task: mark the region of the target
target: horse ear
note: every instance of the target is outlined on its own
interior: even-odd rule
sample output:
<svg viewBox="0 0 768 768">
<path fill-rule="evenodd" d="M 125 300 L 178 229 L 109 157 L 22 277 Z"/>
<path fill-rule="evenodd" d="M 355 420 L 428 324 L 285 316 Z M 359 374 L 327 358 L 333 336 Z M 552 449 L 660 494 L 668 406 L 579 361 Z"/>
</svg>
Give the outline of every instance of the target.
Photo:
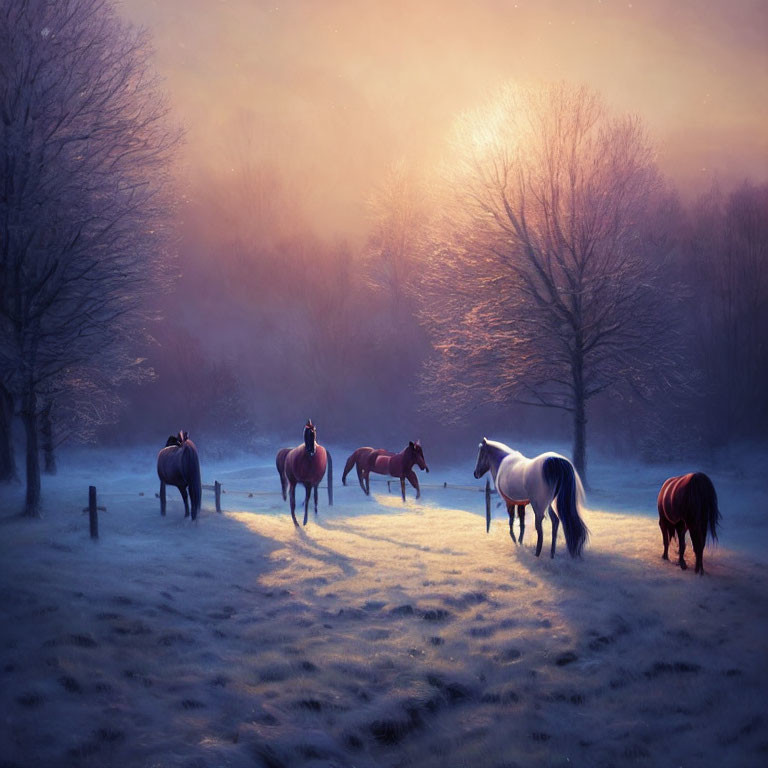
<svg viewBox="0 0 768 768">
<path fill-rule="evenodd" d="M 487 444 L 487 438 L 485 437 L 482 438 L 482 443 L 483 445 Z"/>
<path fill-rule="evenodd" d="M 409 447 L 414 448 L 412 447 L 416 447 L 415 446 L 413 441 L 409 441 Z"/>
</svg>

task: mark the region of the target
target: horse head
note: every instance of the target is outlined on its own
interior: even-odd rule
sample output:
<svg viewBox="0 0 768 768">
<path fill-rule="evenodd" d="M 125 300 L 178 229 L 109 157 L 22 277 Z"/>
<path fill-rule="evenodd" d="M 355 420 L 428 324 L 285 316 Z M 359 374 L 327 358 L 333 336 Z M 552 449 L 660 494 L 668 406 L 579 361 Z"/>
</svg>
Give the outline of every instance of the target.
<svg viewBox="0 0 768 768">
<path fill-rule="evenodd" d="M 304 428 L 304 442 L 306 450 L 310 456 L 314 456 L 316 449 L 316 427 L 312 422 L 309 418 Z"/>
<path fill-rule="evenodd" d="M 412 451 L 414 462 L 423 470 L 429 472 L 428 466 L 426 464 L 422 447 L 418 439 L 414 444 L 413 440 L 409 442 L 409 447 Z"/>
<path fill-rule="evenodd" d="M 487 440 L 484 436 L 479 446 L 479 451 L 474 472 L 474 477 L 478 479 L 482 477 L 490 468 L 490 456 L 488 448 Z"/>
</svg>

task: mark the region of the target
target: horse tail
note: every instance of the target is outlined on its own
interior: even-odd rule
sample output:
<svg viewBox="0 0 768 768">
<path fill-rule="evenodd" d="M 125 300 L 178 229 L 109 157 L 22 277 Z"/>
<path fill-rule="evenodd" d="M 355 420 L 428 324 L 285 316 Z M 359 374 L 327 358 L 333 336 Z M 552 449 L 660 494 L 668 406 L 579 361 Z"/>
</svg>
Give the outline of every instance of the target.
<svg viewBox="0 0 768 768">
<path fill-rule="evenodd" d="M 188 485 L 191 504 L 191 519 L 195 520 L 201 507 L 202 488 L 199 458 L 196 448 L 187 441 L 184 447 L 184 452 L 182 460 L 183 475 L 186 480 Z"/>
<path fill-rule="evenodd" d="M 584 545 L 588 538 L 589 532 L 579 513 L 579 508 L 584 504 L 584 495 L 583 486 L 579 477 L 570 461 L 561 457 L 551 456 L 545 459 L 543 467 L 544 478 L 548 485 L 554 490 L 558 516 L 561 520 L 568 550 L 572 557 L 580 556 Z"/>
<path fill-rule="evenodd" d="M 358 451 L 356 449 L 349 457 L 346 462 L 342 476 L 342 484 L 346 486 L 346 478 L 349 473 L 355 465 Z"/>
<path fill-rule="evenodd" d="M 330 452 L 326 448 L 327 462 L 327 470 L 328 492 L 329 506 L 333 506 L 333 465 L 332 458 Z"/>
<path fill-rule="evenodd" d="M 714 543 L 718 541 L 717 528 L 721 519 L 716 491 L 712 482 L 706 474 L 697 471 L 693 476 L 689 485 L 689 500 L 694 510 L 698 510 L 699 519 L 705 538 L 708 533 Z"/>
<path fill-rule="evenodd" d="M 284 448 L 279 450 L 276 456 L 276 468 L 280 477 L 283 501 L 287 500 L 286 487 L 285 464 L 287 456 L 291 449 Z"/>
</svg>

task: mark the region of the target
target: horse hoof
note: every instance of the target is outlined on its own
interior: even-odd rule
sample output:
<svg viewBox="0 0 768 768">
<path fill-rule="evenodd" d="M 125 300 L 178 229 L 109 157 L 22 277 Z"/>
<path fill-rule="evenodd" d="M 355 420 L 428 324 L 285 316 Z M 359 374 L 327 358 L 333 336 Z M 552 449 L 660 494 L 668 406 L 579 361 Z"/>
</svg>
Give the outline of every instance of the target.
<svg viewBox="0 0 768 768">
<path fill-rule="evenodd" d="M 682 570 L 686 570 L 687 568 L 687 566 L 685 562 L 680 562 L 680 566 Z"/>
<path fill-rule="evenodd" d="M 667 560 L 668 562 L 669 558 L 668 555 L 665 553 L 661 556 L 663 560 Z"/>
</svg>

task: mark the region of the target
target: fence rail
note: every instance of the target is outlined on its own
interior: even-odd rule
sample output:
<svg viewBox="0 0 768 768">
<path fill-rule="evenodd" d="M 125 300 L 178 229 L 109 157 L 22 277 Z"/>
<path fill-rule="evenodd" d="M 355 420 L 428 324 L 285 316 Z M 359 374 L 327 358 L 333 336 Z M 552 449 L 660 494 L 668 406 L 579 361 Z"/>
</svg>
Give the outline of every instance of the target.
<svg viewBox="0 0 768 768">
<path fill-rule="evenodd" d="M 281 491 L 252 491 L 240 489 L 225 489 L 218 480 L 211 484 L 202 484 L 201 488 L 205 491 L 214 491 L 216 513 L 221 513 L 221 495 L 225 494 L 245 496 L 249 498 L 281 495 Z M 486 515 L 489 526 L 490 516 L 490 496 L 498 492 L 490 487 L 490 482 L 486 481 L 485 487 L 468 486 L 448 483 L 436 484 L 420 484 L 420 489 L 445 489 L 484 493 L 486 498 Z M 95 486 L 89 486 L 89 506 L 82 510 L 89 513 L 91 538 L 98 538 L 98 511 L 106 511 L 106 507 L 96 505 L 96 490 Z M 375 477 L 377 478 L 369 478 L 371 482 L 381 484 L 386 483 L 388 492 L 392 492 L 391 484 L 396 480 Z M 109 496 L 134 496 L 137 492 L 125 491 L 116 491 L 103 494 Z M 148 496 L 142 491 L 137 494 L 141 497 Z M 160 498 L 160 493 L 154 492 L 155 498 Z M 327 489 L 327 485 L 320 485 L 320 489 Z"/>
</svg>

